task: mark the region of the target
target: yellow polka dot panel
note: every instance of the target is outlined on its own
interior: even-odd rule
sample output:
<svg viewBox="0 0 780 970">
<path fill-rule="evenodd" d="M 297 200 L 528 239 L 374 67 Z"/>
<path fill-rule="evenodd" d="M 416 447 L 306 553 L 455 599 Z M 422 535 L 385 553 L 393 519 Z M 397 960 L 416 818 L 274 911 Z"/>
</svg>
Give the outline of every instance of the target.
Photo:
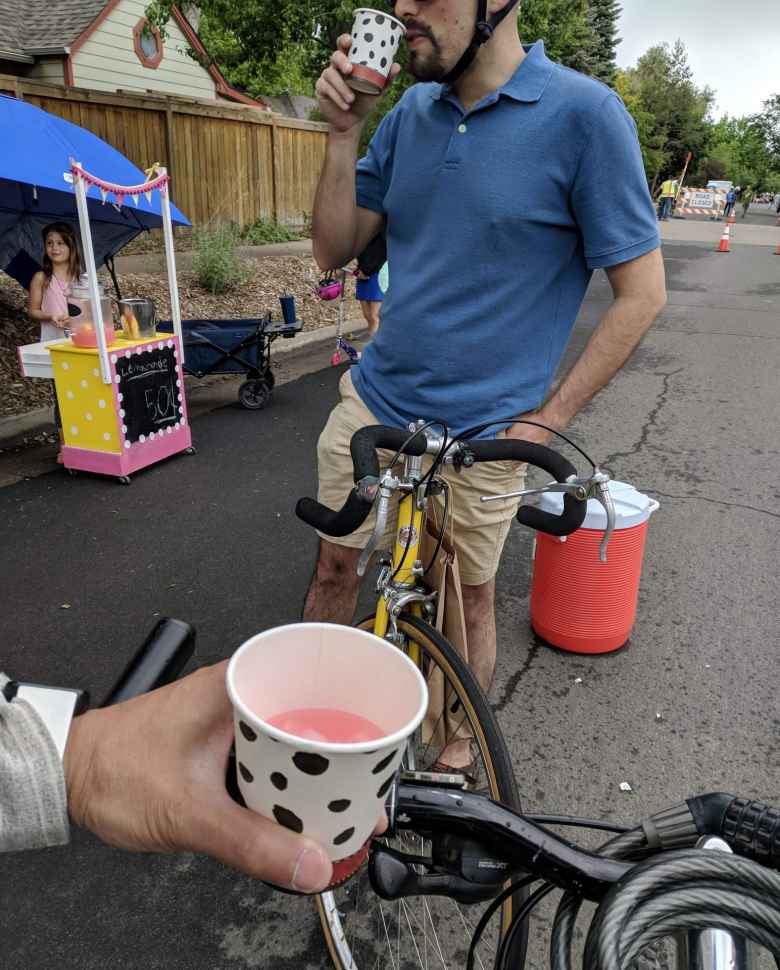
<svg viewBox="0 0 780 970">
<path fill-rule="evenodd" d="M 78 448 L 104 452 L 121 452 L 117 423 L 117 417 L 112 406 L 112 387 L 103 383 L 97 363 L 97 350 L 78 348 L 64 342 L 51 347 L 56 392 L 62 420 L 62 426 L 66 445 Z"/>
</svg>

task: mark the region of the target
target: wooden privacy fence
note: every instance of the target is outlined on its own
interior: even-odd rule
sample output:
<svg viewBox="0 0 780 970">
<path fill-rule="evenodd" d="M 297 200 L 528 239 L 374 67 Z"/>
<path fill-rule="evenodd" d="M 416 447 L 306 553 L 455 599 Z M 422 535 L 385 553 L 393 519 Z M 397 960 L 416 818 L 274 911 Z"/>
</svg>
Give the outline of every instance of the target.
<svg viewBox="0 0 780 970">
<path fill-rule="evenodd" d="M 283 225 L 300 227 L 312 210 L 315 190 L 325 152 L 327 125 L 293 119 L 243 105 L 152 95 L 142 96 L 65 87 L 0 74 L 0 92 L 10 93 L 87 129 L 119 150 L 143 170 L 156 161 L 167 166 L 173 180 L 173 200 L 195 225 L 212 220 L 231 221 L 244 225 L 269 218 Z"/>
</svg>

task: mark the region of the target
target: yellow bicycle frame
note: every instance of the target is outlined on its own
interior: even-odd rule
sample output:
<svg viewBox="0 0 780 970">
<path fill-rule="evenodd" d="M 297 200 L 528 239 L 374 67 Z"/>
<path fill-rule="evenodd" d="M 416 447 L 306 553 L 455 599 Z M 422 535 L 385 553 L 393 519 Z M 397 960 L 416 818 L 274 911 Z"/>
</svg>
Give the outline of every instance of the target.
<svg viewBox="0 0 780 970">
<path fill-rule="evenodd" d="M 413 563 L 420 558 L 420 548 L 424 518 L 424 511 L 418 507 L 415 492 L 404 496 L 400 502 L 398 512 L 398 522 L 394 546 L 391 570 L 394 575 L 394 581 L 400 584 L 413 584 L 417 581 L 412 571 Z M 377 604 L 373 631 L 377 636 L 384 637 L 387 632 L 389 619 L 385 599 L 380 595 Z M 419 666 L 419 647 L 415 644 L 409 644 L 409 658 Z"/>
</svg>

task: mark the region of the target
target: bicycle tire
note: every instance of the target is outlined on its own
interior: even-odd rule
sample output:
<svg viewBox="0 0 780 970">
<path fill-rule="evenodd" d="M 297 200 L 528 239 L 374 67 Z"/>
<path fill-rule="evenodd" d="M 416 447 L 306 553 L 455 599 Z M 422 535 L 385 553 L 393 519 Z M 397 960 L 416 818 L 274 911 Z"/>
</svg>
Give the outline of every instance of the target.
<svg viewBox="0 0 780 970">
<path fill-rule="evenodd" d="M 418 617 L 403 613 L 398 622 L 398 628 L 409 640 L 418 645 L 427 663 L 433 663 L 442 673 L 462 704 L 480 754 L 484 760 L 490 796 L 520 811 L 518 790 L 507 747 L 496 718 L 482 689 L 464 660 L 440 632 Z M 364 965 L 357 961 L 353 952 L 358 930 L 353 931 L 351 943 L 341 919 L 351 919 L 343 913 L 333 892 L 316 897 L 317 910 L 330 955 L 336 970 L 362 970 L 406 965 L 399 959 L 381 963 L 371 954 Z M 525 962 L 528 935 L 527 926 L 516 935 L 507 965 L 522 970 Z M 361 887 L 354 888 L 355 879 L 367 881 L 365 869 L 337 892 L 352 907 L 357 922 Z M 500 929 L 495 935 L 500 940 L 509 927 L 513 909 L 526 898 L 527 891 L 523 890 L 511 896 L 503 906 Z M 461 949 L 453 942 L 457 962 L 447 963 L 437 937 L 438 954 L 434 966 L 462 969 L 469 941 L 464 941 Z M 439 905 L 457 906 L 450 899 L 440 903 L 441 897 L 417 897 Z M 382 904 L 367 886 L 370 899 L 381 916 Z M 357 624 L 360 628 L 373 629 L 373 616 Z M 423 913 L 424 932 L 426 914 L 436 935 L 429 906 Z M 409 930 L 413 932 L 408 912 L 403 911 Z M 386 922 L 382 915 L 385 936 L 390 944 Z M 465 916 L 458 911 L 465 930 L 468 926 Z M 399 903 L 399 950 L 400 946 L 400 907 Z"/>
</svg>

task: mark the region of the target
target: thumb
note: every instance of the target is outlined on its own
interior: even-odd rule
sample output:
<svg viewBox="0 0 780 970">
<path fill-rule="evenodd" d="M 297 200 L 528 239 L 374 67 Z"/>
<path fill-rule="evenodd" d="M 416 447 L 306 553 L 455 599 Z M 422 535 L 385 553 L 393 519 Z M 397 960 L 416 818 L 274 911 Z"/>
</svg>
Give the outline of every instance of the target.
<svg viewBox="0 0 780 970">
<path fill-rule="evenodd" d="M 388 84 L 392 82 L 398 75 L 401 71 L 401 65 L 395 61 L 391 66 L 388 76 Z"/>
<path fill-rule="evenodd" d="M 205 853 L 253 877 L 301 892 L 309 893 L 321 891 L 328 885 L 332 877 L 332 865 L 323 847 L 311 839 L 294 833 L 272 821 L 236 804 L 226 793 L 220 793 L 201 816 L 195 820 L 191 847 L 193 851 Z"/>
</svg>

